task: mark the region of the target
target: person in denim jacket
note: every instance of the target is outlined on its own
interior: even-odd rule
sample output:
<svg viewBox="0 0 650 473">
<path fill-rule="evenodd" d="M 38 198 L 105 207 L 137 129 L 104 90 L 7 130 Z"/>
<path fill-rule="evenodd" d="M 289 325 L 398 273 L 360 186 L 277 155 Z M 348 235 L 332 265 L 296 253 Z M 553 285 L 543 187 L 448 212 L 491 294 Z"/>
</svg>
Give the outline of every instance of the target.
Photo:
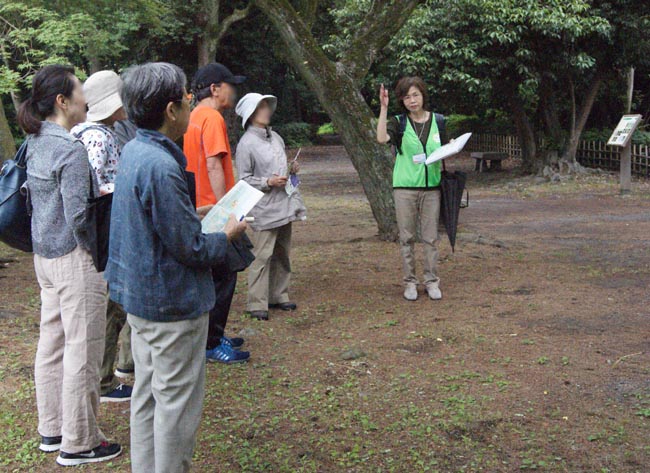
<svg viewBox="0 0 650 473">
<path fill-rule="evenodd" d="M 192 205 L 185 174 L 186 160 L 182 150 L 173 142 L 184 135 L 189 121 L 190 105 L 185 86 L 187 77 L 178 67 L 167 63 L 149 63 L 128 68 L 123 74 L 122 100 L 128 115 L 138 128 L 136 138 L 124 147 L 115 186 L 112 211 L 109 257 L 105 275 L 109 284 L 111 298 L 122 305 L 128 314 L 128 321 L 132 328 L 132 345 L 136 380 L 131 401 L 131 463 L 134 472 L 180 472 L 189 471 L 203 404 L 205 377 L 205 347 L 208 324 L 208 312 L 216 302 L 210 267 L 224 263 L 228 241 L 241 235 L 246 229 L 246 224 L 237 222 L 233 216 L 222 233 L 202 234 L 199 216 Z"/>
</svg>

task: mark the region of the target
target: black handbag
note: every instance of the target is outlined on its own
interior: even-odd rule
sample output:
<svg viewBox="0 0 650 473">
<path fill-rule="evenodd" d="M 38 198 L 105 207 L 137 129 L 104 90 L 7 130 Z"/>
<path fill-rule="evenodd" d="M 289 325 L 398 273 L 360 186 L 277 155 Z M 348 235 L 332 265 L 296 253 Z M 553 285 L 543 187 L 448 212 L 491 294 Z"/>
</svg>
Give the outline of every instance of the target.
<svg viewBox="0 0 650 473">
<path fill-rule="evenodd" d="M 253 245 L 247 235 L 243 234 L 238 238 L 229 243 L 226 252 L 226 263 L 228 271 L 232 273 L 244 271 L 254 261 L 255 257 L 251 250 L 253 249 Z"/>
<path fill-rule="evenodd" d="M 86 208 L 86 220 L 88 227 L 87 235 L 90 248 L 89 248 L 94 265 L 98 272 L 103 272 L 107 264 L 109 252 L 110 225 L 113 194 L 109 193 L 98 197 L 89 197 Z M 91 193 L 93 187 L 91 179 Z"/>
<path fill-rule="evenodd" d="M 0 240 L 11 247 L 27 252 L 32 252 L 31 223 L 31 210 L 28 189 L 26 185 L 27 175 L 26 167 L 27 157 L 27 140 L 18 149 L 14 159 L 5 161 L 0 171 Z"/>
</svg>

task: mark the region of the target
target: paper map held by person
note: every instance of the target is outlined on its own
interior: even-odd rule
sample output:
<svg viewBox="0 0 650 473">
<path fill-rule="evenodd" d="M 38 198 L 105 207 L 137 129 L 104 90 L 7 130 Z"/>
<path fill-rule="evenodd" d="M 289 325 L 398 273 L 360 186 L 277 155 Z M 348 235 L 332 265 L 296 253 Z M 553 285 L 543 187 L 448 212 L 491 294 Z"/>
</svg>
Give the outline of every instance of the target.
<svg viewBox="0 0 650 473">
<path fill-rule="evenodd" d="M 441 160 L 459 153 L 464 147 L 470 138 L 473 133 L 466 133 L 455 139 L 454 141 L 442 146 L 429 155 L 426 160 L 426 164 L 428 165 Z"/>
<path fill-rule="evenodd" d="M 239 181 L 208 213 L 201 222 L 203 233 L 213 233 L 222 231 L 226 224 L 230 215 L 233 214 L 237 220 L 243 219 L 255 206 L 263 196 L 264 193 L 256 189 L 244 181 Z"/>
</svg>

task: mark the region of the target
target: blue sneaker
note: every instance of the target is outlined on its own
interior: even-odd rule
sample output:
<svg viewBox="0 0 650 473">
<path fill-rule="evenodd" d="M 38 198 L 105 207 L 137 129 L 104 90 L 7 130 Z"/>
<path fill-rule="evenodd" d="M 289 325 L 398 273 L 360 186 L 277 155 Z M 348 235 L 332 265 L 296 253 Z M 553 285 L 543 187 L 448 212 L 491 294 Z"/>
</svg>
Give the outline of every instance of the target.
<svg viewBox="0 0 650 473">
<path fill-rule="evenodd" d="M 206 350 L 206 357 L 209 362 L 217 362 L 226 364 L 230 364 L 246 362 L 250 357 L 250 353 L 246 352 L 238 351 L 226 344 L 220 344 L 220 345 L 211 350 Z"/>
<path fill-rule="evenodd" d="M 132 387 L 124 384 L 120 384 L 119 386 L 109 393 L 100 396 L 100 402 L 123 402 L 131 400 L 132 391 Z"/>
<path fill-rule="evenodd" d="M 245 342 L 243 338 L 237 337 L 230 338 L 230 337 L 223 336 L 221 339 L 221 344 L 225 344 L 230 346 L 232 348 L 237 350 L 243 346 Z"/>
</svg>

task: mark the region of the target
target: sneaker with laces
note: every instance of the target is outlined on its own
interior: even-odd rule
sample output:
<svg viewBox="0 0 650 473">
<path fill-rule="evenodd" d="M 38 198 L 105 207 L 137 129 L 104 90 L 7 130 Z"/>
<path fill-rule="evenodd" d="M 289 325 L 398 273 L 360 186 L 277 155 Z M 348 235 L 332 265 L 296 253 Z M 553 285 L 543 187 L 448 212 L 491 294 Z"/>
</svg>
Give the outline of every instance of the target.
<svg viewBox="0 0 650 473">
<path fill-rule="evenodd" d="M 235 350 L 227 344 L 221 344 L 210 350 L 206 350 L 206 357 L 208 362 L 217 362 L 226 364 L 230 364 L 246 362 L 251 357 L 249 352 Z"/>
<path fill-rule="evenodd" d="M 74 453 L 68 453 L 61 451 L 56 461 L 60 466 L 76 466 L 91 463 L 96 463 L 110 460 L 120 455 L 122 451 L 120 444 L 111 444 L 107 442 L 102 442 L 98 447 L 84 452 Z"/>
<path fill-rule="evenodd" d="M 409 301 L 416 301 L 418 297 L 417 286 L 415 283 L 407 283 L 405 287 L 404 294 L 404 298 Z"/>
<path fill-rule="evenodd" d="M 230 338 L 230 337 L 223 336 L 221 339 L 221 344 L 225 344 L 230 346 L 232 348 L 237 350 L 243 346 L 245 342 L 243 338 L 237 337 Z"/>
<path fill-rule="evenodd" d="M 133 388 L 130 385 L 121 384 L 112 391 L 104 395 L 100 395 L 100 402 L 122 402 L 129 401 L 131 398 Z"/>
<path fill-rule="evenodd" d="M 39 449 L 44 452 L 49 453 L 57 451 L 61 448 L 62 436 L 57 436 L 51 437 L 41 436 L 41 442 L 39 446 Z"/>
</svg>

